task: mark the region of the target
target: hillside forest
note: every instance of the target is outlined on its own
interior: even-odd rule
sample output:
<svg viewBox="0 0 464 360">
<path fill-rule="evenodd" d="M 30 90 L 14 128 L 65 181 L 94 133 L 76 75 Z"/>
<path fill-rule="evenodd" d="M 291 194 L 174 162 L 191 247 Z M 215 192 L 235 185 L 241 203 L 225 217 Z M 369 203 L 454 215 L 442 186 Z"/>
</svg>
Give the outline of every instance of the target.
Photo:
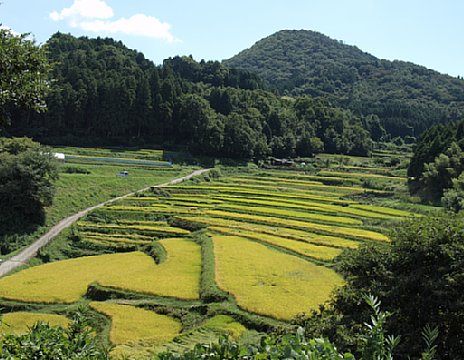
<svg viewBox="0 0 464 360">
<path fill-rule="evenodd" d="M 387 133 L 394 137 L 417 136 L 434 124 L 462 119 L 464 107 L 464 80 L 459 77 L 452 77 L 410 62 L 396 60 L 392 61 L 378 58 L 357 48 L 314 31 L 304 30 L 284 30 L 271 35 L 259 41 L 230 59 L 223 61 L 226 66 L 256 73 L 267 84 L 283 95 L 321 97 L 326 99 L 335 106 L 346 108 L 359 115 L 367 116 L 371 114 L 378 116 Z"/>
<path fill-rule="evenodd" d="M 17 136 L 29 136 L 48 143 L 65 143 L 75 145 L 91 145 L 96 143 L 110 145 L 132 145 L 155 144 L 166 147 L 182 147 L 197 154 L 235 158 L 264 158 L 270 155 L 277 157 L 305 157 L 321 152 L 361 155 L 368 155 L 372 148 L 372 141 L 388 140 L 390 135 L 386 133 L 379 117 L 374 114 L 357 114 L 351 110 L 333 105 L 328 99 L 306 96 L 288 97 L 279 95 L 277 91 L 265 86 L 257 76 L 247 71 L 230 69 L 217 61 L 198 62 L 187 56 L 166 59 L 162 66 L 156 66 L 139 52 L 127 49 L 122 43 L 109 39 L 76 38 L 70 35 L 56 33 L 47 43 L 49 60 L 54 66 L 49 78 L 53 79 L 47 99 L 48 111 L 40 114 L 15 108 L 5 109 L 12 123 L 7 132 Z"/>
</svg>

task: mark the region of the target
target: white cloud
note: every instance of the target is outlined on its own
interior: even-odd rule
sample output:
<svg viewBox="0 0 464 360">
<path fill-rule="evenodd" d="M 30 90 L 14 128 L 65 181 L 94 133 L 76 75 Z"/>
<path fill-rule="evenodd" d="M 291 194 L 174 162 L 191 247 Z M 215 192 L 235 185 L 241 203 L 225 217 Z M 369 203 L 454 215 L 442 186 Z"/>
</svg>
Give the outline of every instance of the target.
<svg viewBox="0 0 464 360">
<path fill-rule="evenodd" d="M 141 14 L 137 14 L 127 18 L 122 18 L 112 21 L 106 21 L 98 20 L 85 22 L 81 22 L 78 26 L 84 30 L 95 32 L 120 33 L 143 36 L 158 39 L 164 40 L 171 43 L 177 41 L 171 33 L 170 30 L 170 24 L 163 22 L 154 17 Z"/>
<path fill-rule="evenodd" d="M 110 19 L 114 17 L 113 9 L 103 0 L 74 0 L 74 2 L 69 8 L 65 8 L 59 12 L 55 10 L 48 15 L 53 21 L 59 21 L 66 20 L 71 27 L 79 28 L 86 31 L 100 33 L 109 33 L 113 34 L 120 33 L 131 35 L 148 37 L 163 40 L 170 43 L 180 41 L 171 34 L 171 25 L 161 21 L 154 17 L 143 14 L 137 14 L 133 15 L 128 18 Z"/>
<path fill-rule="evenodd" d="M 113 17 L 114 13 L 112 8 L 106 4 L 106 2 L 102 0 L 74 0 L 74 3 L 70 7 L 62 9 L 60 12 L 56 11 L 51 12 L 49 16 L 52 20 L 57 21 L 68 19 L 75 21 L 80 18 L 95 19 L 107 19 Z"/>
</svg>

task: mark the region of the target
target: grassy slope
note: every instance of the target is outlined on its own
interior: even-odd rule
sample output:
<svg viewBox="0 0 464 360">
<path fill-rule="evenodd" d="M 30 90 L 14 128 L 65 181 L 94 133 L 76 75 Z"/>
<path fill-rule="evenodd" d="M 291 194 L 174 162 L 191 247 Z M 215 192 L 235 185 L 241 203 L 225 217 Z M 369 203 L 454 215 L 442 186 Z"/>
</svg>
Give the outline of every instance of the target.
<svg viewBox="0 0 464 360">
<path fill-rule="evenodd" d="M 37 228 L 33 233 L 20 235 L 18 250 L 23 246 L 31 243 L 62 219 L 88 207 L 99 203 L 114 197 L 126 194 L 153 185 L 161 184 L 175 178 L 188 174 L 193 171 L 193 167 L 185 167 L 175 166 L 171 168 L 161 168 L 124 164 L 88 164 L 72 162 L 72 163 L 60 165 L 60 177 L 55 185 L 56 193 L 52 205 L 46 209 L 46 220 L 44 225 Z M 64 172 L 67 167 L 75 167 L 91 172 L 88 174 L 69 174 Z M 115 175 L 123 170 L 129 172 L 129 177 L 119 177 Z M 18 251 L 13 251 L 9 256 L 14 255 Z M 135 156 L 128 152 L 127 157 Z M 72 152 L 78 151 L 74 148 L 70 148 Z"/>
</svg>

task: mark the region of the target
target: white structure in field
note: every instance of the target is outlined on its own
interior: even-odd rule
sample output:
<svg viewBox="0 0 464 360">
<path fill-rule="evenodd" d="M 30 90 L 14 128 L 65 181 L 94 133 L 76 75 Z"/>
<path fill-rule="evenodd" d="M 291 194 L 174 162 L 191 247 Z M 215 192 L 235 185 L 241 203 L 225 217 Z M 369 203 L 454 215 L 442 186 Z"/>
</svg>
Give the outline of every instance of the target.
<svg viewBox="0 0 464 360">
<path fill-rule="evenodd" d="M 65 160 L 65 154 L 63 153 L 53 153 L 53 156 L 58 160 L 64 162 Z"/>
</svg>

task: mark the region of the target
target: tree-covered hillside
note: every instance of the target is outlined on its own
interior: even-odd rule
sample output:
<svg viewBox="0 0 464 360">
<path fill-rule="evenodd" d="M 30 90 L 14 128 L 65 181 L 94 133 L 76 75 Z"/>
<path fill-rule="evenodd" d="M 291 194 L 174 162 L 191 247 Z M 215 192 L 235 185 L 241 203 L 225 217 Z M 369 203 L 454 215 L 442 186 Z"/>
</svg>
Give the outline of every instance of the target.
<svg viewBox="0 0 464 360">
<path fill-rule="evenodd" d="M 436 125 L 424 132 L 417 142 L 408 170 L 410 190 L 412 194 L 417 194 L 425 201 L 436 203 L 442 202 L 445 207 L 449 209 L 457 212 L 464 208 L 464 120 L 443 125 Z"/>
<path fill-rule="evenodd" d="M 287 94 L 296 96 L 307 95 L 326 98 L 338 106 L 349 108 L 357 114 L 365 116 L 371 114 L 379 116 L 387 132 L 394 136 L 416 136 L 434 124 L 459 119 L 464 111 L 464 80 L 448 76 L 408 62 L 382 60 L 362 51 L 356 47 L 347 45 L 317 32 L 302 30 L 298 31 L 281 31 L 259 41 L 250 48 L 243 51 L 234 57 L 223 62 L 226 66 L 255 72 L 271 86 L 276 88 L 281 94 Z"/>
<path fill-rule="evenodd" d="M 166 147 L 180 146 L 199 154 L 237 158 L 261 158 L 271 155 L 278 157 L 309 156 L 322 151 L 366 156 L 371 149 L 371 137 L 377 141 L 384 133 L 378 119 L 372 116 L 363 117 L 354 115 L 352 111 L 333 106 L 324 100 L 307 97 L 282 97 L 264 89 L 262 82 L 257 76 L 246 71 L 229 69 L 217 61 L 197 62 L 190 57 L 176 57 L 165 60 L 162 66 L 156 66 L 139 52 L 127 48 L 120 42 L 109 39 L 91 39 L 56 33 L 48 42 L 50 61 L 55 64 L 51 80 L 51 90 L 47 100 L 49 111 L 41 115 L 12 109 L 12 126 L 7 130 L 17 136 L 28 135 L 45 142 L 72 145 L 138 145 L 155 144 Z"/>
</svg>

